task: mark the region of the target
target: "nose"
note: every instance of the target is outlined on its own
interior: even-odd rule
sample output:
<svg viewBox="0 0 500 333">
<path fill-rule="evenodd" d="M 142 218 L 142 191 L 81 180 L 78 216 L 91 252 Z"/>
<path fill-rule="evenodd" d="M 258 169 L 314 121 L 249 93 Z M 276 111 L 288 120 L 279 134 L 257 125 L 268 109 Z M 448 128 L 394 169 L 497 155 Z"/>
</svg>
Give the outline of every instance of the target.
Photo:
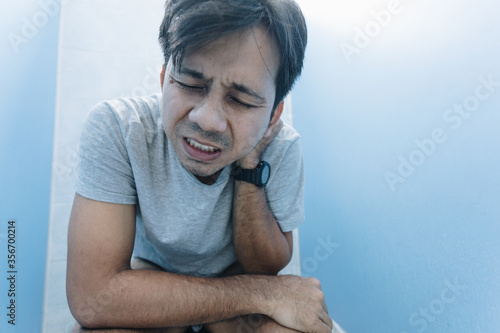
<svg viewBox="0 0 500 333">
<path fill-rule="evenodd" d="M 227 128 L 227 122 L 226 115 L 222 103 L 218 97 L 214 96 L 207 97 L 202 103 L 192 109 L 189 115 L 189 120 L 199 125 L 204 131 L 209 132 L 225 132 Z"/>
</svg>

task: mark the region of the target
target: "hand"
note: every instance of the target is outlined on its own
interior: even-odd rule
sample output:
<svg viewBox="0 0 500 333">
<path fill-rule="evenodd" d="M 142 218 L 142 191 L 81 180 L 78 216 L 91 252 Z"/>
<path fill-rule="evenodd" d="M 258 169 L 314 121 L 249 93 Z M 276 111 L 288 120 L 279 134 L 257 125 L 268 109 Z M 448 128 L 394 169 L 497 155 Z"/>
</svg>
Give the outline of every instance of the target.
<svg viewBox="0 0 500 333">
<path fill-rule="evenodd" d="M 333 323 L 328 313 L 320 282 L 314 278 L 307 278 L 289 275 L 290 276 L 279 276 L 279 282 L 276 287 L 276 292 L 272 295 L 277 298 L 271 301 L 272 307 L 269 316 L 281 325 L 301 332 L 308 332 L 331 333 L 333 328 Z"/>
<path fill-rule="evenodd" d="M 237 332 L 260 333 L 302 333 L 292 329 L 286 328 L 276 323 L 275 321 L 268 317 L 260 314 L 254 314 L 252 315 L 242 316 L 225 321 L 207 324 L 203 325 L 207 330 L 214 333 L 232 333 Z"/>
<path fill-rule="evenodd" d="M 250 153 L 238 161 L 239 166 L 244 169 L 255 169 L 261 161 L 263 154 L 265 150 L 278 134 L 283 126 L 283 122 L 280 118 L 274 126 L 269 128 L 265 135 L 261 140 L 254 148 Z"/>
</svg>

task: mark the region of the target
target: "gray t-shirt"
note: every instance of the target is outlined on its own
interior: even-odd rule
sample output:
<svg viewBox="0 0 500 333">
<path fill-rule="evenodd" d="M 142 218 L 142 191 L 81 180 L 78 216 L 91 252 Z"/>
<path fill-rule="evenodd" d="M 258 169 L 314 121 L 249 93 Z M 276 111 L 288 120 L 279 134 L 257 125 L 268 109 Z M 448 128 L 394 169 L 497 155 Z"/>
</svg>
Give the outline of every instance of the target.
<svg viewBox="0 0 500 333">
<path fill-rule="evenodd" d="M 217 276 L 236 260 L 232 239 L 232 227 L 231 216 L 234 180 L 230 174 L 232 166 L 226 166 L 214 185 L 205 185 L 182 167 L 163 130 L 161 118 L 161 93 L 150 97 L 134 98 L 122 98 L 99 103 L 91 111 L 84 125 L 79 148 L 76 175 L 76 192 L 84 197 L 98 201 L 122 204 L 136 204 L 136 232 L 134 255 L 151 261 L 173 273 L 201 276 Z M 271 165 L 271 177 L 266 187 L 266 194 L 269 206 L 282 230 L 291 231 L 305 220 L 303 207 L 304 177 L 300 137 L 292 127 L 286 125 L 265 151 L 263 159 Z"/>
</svg>

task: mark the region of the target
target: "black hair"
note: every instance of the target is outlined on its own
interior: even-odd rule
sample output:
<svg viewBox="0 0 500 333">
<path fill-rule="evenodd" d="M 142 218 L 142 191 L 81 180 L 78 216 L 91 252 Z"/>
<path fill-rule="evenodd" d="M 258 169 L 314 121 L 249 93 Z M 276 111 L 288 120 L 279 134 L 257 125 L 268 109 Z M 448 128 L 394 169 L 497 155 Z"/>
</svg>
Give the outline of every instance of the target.
<svg viewBox="0 0 500 333">
<path fill-rule="evenodd" d="M 165 15 L 160 28 L 159 41 L 164 54 L 165 64 L 171 57 L 175 67 L 180 67 L 187 49 L 195 50 L 212 41 L 226 35 L 247 30 L 254 27 L 261 26 L 269 32 L 277 45 L 279 50 L 279 66 L 275 78 L 276 92 L 273 111 L 285 97 L 289 93 L 302 70 L 307 38 L 307 30 L 304 17 L 300 9 L 294 0 L 167 0 L 165 6 Z"/>
</svg>

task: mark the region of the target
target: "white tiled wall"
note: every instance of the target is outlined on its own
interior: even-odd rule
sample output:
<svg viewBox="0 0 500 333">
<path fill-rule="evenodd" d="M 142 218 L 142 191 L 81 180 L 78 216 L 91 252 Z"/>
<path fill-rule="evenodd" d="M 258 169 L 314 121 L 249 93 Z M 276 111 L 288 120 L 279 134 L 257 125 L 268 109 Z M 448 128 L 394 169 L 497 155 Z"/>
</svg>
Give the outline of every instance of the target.
<svg viewBox="0 0 500 333">
<path fill-rule="evenodd" d="M 145 95 L 160 92 L 159 74 L 163 60 L 157 40 L 158 30 L 163 14 L 164 0 L 67 0 L 62 2 L 61 13 L 56 120 L 55 127 L 52 184 L 51 209 L 43 323 L 43 332 L 69 332 L 75 322 L 67 305 L 65 293 L 65 279 L 67 243 L 67 229 L 74 192 L 73 174 L 76 160 L 76 154 L 81 128 L 87 114 L 91 107 L 101 100 L 122 96 Z M 296 238 L 294 264 L 286 272 L 297 274 L 300 272 L 298 257 L 298 238 Z M 287 103 L 284 118 L 291 124 L 291 103 Z"/>
</svg>

